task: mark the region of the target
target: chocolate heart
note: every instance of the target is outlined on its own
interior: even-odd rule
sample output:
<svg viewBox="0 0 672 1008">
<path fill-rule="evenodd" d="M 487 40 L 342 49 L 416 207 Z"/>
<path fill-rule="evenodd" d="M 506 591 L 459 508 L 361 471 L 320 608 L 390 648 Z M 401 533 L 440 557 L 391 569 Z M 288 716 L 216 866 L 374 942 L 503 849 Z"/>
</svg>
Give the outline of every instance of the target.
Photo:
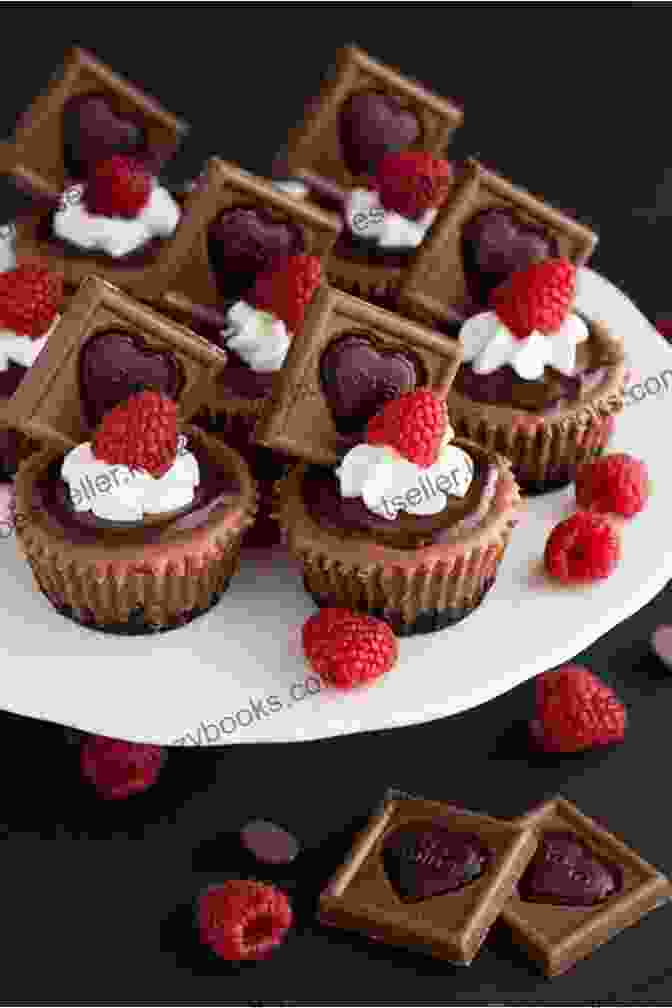
<svg viewBox="0 0 672 1008">
<path fill-rule="evenodd" d="M 216 275 L 218 286 L 223 297 L 234 298 L 242 296 L 253 287 L 256 274 L 272 260 L 302 253 L 305 249 L 301 230 L 289 221 L 277 220 L 267 211 L 262 209 L 236 208 L 221 213 L 211 226 L 209 236 L 209 254 L 211 263 Z"/>
<path fill-rule="evenodd" d="M 389 836 L 384 843 L 383 862 L 386 874 L 405 903 L 416 903 L 449 892 L 460 890 L 481 876 L 486 868 L 490 854 L 475 834 L 454 832 L 447 826 L 422 824 L 402 827 Z"/>
<path fill-rule="evenodd" d="M 404 108 L 396 97 L 374 92 L 365 92 L 351 96 L 341 109 L 339 132 L 343 157 L 350 171 L 355 175 L 374 172 L 379 161 L 386 153 L 400 151 L 412 145 L 420 136 L 420 127 L 417 117 L 411 110 Z"/>
<path fill-rule="evenodd" d="M 575 907 L 590 907 L 606 900 L 621 888 L 622 880 L 620 869 L 602 862 L 570 831 L 545 832 L 539 847 L 519 884 L 519 892 L 522 899 L 530 902 Z"/>
<path fill-rule="evenodd" d="M 63 117 L 64 156 L 68 175 L 74 179 L 85 179 L 96 162 L 118 154 L 127 154 L 143 159 L 147 153 L 145 132 L 142 127 L 118 115 L 104 95 L 86 94 L 69 99 L 64 106 Z"/>
<path fill-rule="evenodd" d="M 557 240 L 541 228 L 523 222 L 510 210 L 499 208 L 481 211 L 463 229 L 463 241 L 465 264 L 472 293 L 481 304 L 486 304 L 491 290 L 506 279 L 514 271 L 526 268 L 530 264 L 559 254 Z"/>
<path fill-rule="evenodd" d="M 321 357 L 321 380 L 324 393 L 331 410 L 338 431 L 345 436 L 361 432 L 370 418 L 382 408 L 386 402 L 414 389 L 420 382 L 417 368 L 412 359 L 402 352 L 394 351 L 378 351 L 366 337 L 355 335 L 346 335 L 331 343 Z"/>
<path fill-rule="evenodd" d="M 181 368 L 172 353 L 155 350 L 147 347 L 141 337 L 125 332 L 108 330 L 93 335 L 83 348 L 80 359 L 80 385 L 82 401 L 87 422 L 92 429 L 97 427 L 105 413 L 118 404 L 126 400 L 140 384 L 155 388 L 176 401 L 179 396 L 183 382 Z"/>
</svg>

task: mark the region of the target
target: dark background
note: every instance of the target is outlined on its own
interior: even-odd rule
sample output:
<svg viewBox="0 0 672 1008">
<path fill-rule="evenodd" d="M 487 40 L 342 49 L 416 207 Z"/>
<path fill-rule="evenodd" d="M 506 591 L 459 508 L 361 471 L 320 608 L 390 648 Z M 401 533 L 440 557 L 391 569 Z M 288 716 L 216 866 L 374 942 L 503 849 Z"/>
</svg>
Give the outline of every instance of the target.
<svg viewBox="0 0 672 1008">
<path fill-rule="evenodd" d="M 657 867 L 672 874 L 667 775 L 672 679 L 648 649 L 654 627 L 671 620 L 669 588 L 641 612 L 601 640 L 580 658 L 615 686 L 631 711 L 625 746 L 607 752 L 554 760 L 531 758 L 524 742 L 524 723 L 533 708 L 531 683 L 471 712 L 422 726 L 314 743 L 172 751 L 157 787 L 129 803 L 100 803 L 79 784 L 76 750 L 60 728 L 1 714 L 0 753 L 4 770 L 0 819 L 6 840 L 0 865 L 3 921 L 2 989 L 9 1003 L 152 1004 L 473 1005 L 662 1005 L 672 1003 L 671 908 L 658 910 L 562 978 L 546 983 L 497 927 L 470 970 L 453 969 L 423 957 L 320 929 L 311 917 L 320 884 L 338 864 L 356 828 L 389 784 L 508 817 L 559 790 L 610 827 Z M 172 182 L 195 174 L 206 156 L 217 154 L 262 173 L 341 43 L 356 42 L 372 55 L 466 105 L 466 124 L 454 143 L 454 154 L 475 154 L 501 173 L 593 226 L 602 238 L 593 265 L 632 296 L 650 318 L 672 310 L 668 276 L 672 226 L 672 171 L 669 167 L 669 6 L 665 4 L 176 4 L 6 5 L 0 131 L 9 134 L 17 116 L 58 65 L 67 44 L 82 44 L 193 124 L 192 134 L 167 174 Z M 258 874 L 289 886 L 299 921 L 287 944 L 268 963 L 231 971 L 197 946 L 191 927 L 191 902 L 203 885 L 231 874 L 252 872 L 239 853 L 235 833 L 250 816 L 280 821 L 299 835 L 305 849 L 291 872 Z M 8 188 L 2 191 L 2 220 L 15 208 Z M 470 668 L 451 668 L 447 648 L 446 675 L 469 677 Z M 222 675 L 226 675 L 226 640 L 222 641 Z"/>
</svg>

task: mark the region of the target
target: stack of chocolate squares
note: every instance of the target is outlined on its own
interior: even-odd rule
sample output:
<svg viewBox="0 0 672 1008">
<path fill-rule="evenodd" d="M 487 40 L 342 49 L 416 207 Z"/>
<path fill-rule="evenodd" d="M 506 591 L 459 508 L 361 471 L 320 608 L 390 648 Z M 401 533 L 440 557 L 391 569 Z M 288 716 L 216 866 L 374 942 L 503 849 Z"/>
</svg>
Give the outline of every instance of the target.
<svg viewBox="0 0 672 1008">
<path fill-rule="evenodd" d="M 456 965 L 470 965 L 482 947 L 494 922 L 501 919 L 515 940 L 549 977 L 560 975 L 648 913 L 672 899 L 672 883 L 607 830 L 562 797 L 550 799 L 517 820 L 507 821 L 471 812 L 450 803 L 424 800 L 392 789 L 356 841 L 344 865 L 336 873 L 320 898 L 320 920 L 327 925 L 359 933 L 387 944 L 417 949 Z"/>
<path fill-rule="evenodd" d="M 576 268 L 589 260 L 596 235 L 472 160 L 456 166 L 443 158 L 463 115 L 458 107 L 348 46 L 275 163 L 272 181 L 256 177 L 230 162 L 212 157 L 196 180 L 171 190 L 158 175 L 188 129 L 185 124 L 89 54 L 76 48 L 0 149 L 0 169 L 33 197 L 4 246 L 7 271 L 0 275 L 0 309 L 8 342 L 1 414 L 6 473 L 24 461 L 17 481 L 20 539 L 40 588 L 63 613 L 88 625 L 120 632 L 148 632 L 180 626 L 218 599 L 237 567 L 240 543 L 269 545 L 282 536 L 302 567 L 306 589 L 320 606 L 337 605 L 379 616 L 400 635 L 439 630 L 472 613 L 492 586 L 521 507 L 521 494 L 570 482 L 577 465 L 603 451 L 623 402 L 625 368 L 622 336 L 576 310 Z"/>
</svg>

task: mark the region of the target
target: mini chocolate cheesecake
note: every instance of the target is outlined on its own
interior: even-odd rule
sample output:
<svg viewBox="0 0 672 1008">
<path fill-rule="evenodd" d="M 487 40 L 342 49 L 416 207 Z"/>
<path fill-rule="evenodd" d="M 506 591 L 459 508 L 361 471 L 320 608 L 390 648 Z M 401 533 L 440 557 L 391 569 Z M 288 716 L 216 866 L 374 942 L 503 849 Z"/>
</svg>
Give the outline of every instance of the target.
<svg viewBox="0 0 672 1008">
<path fill-rule="evenodd" d="M 233 449 L 191 427 L 183 428 L 199 465 L 201 478 L 192 503 L 176 512 L 148 515 L 140 522 L 114 522 L 99 518 L 91 511 L 75 511 L 70 489 L 61 477 L 62 453 L 53 447 L 40 451 L 22 464 L 16 482 L 17 512 L 22 518 L 16 529 L 22 549 L 29 558 L 38 587 L 61 614 L 89 628 L 125 635 L 156 633 L 181 627 L 212 608 L 221 598 L 238 568 L 241 536 L 253 523 L 257 505 L 256 485 L 244 460 Z M 80 489 L 91 501 L 98 491 L 91 481 Z"/>
<path fill-rule="evenodd" d="M 457 433 L 498 451 L 511 460 L 516 478 L 526 493 L 541 493 L 560 488 L 572 481 L 578 465 L 603 453 L 613 431 L 616 414 L 622 409 L 626 374 L 624 346 L 619 335 L 611 333 L 601 322 L 584 318 L 589 332 L 588 340 L 577 346 L 575 367 L 569 376 L 548 365 L 538 380 L 524 380 L 507 364 L 488 374 L 477 374 L 469 363 L 461 364 L 448 397 L 449 411 Z M 453 326 L 450 330 L 455 334 L 460 327 Z"/>
<path fill-rule="evenodd" d="M 341 606 L 386 620 L 398 636 L 432 632 L 457 623 L 475 610 L 493 585 L 503 553 L 518 519 L 521 504 L 518 488 L 506 459 L 471 442 L 457 439 L 452 444 L 468 453 L 474 464 L 473 480 L 463 499 L 448 497 L 444 509 L 431 517 L 400 512 L 396 518 L 385 518 L 368 510 L 361 499 L 343 499 L 333 468 L 300 464 L 277 486 L 278 516 L 291 552 L 303 562 L 304 585 L 319 606 Z M 419 488 L 427 496 L 438 491 L 429 480 Z"/>
</svg>

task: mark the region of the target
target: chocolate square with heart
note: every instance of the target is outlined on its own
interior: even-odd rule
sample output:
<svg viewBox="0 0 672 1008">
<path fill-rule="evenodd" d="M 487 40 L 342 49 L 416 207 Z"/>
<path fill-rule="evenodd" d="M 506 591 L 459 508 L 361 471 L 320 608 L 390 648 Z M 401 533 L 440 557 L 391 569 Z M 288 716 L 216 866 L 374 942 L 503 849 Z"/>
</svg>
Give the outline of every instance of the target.
<svg viewBox="0 0 672 1008">
<path fill-rule="evenodd" d="M 130 155 L 144 163 L 155 175 L 167 160 L 173 156 L 188 128 L 187 124 L 171 114 L 152 98 L 118 75 L 84 49 L 73 47 L 68 52 L 61 68 L 52 78 L 48 86 L 32 103 L 21 117 L 12 140 L 0 145 L 0 171 L 13 176 L 19 187 L 38 197 L 45 197 L 56 201 L 68 183 L 85 179 L 92 164 L 116 154 Z"/>
<path fill-rule="evenodd" d="M 461 361 L 461 350 L 457 341 L 344 293 L 324 286 L 317 292 L 307 311 L 301 331 L 295 334 L 284 365 L 257 425 L 257 440 L 269 448 L 319 464 L 334 464 L 361 439 L 368 421 L 390 400 L 424 385 L 432 387 L 436 395 L 445 399 Z"/>
<path fill-rule="evenodd" d="M 253 288 L 256 274 L 271 262 L 295 254 L 306 253 L 322 259 L 328 255 L 341 229 L 339 216 L 302 204 L 263 179 L 218 158 L 212 158 L 207 163 L 190 200 L 188 218 L 180 235 L 184 250 L 176 274 L 164 288 L 161 308 L 190 323 L 202 322 L 223 328 L 228 324 L 222 315 L 222 308 L 228 302 L 242 298 Z"/>
<path fill-rule="evenodd" d="M 539 846 L 502 916 L 513 932 L 514 937 L 550 976 L 560 975 L 616 934 L 640 919 L 644 914 L 672 898 L 672 885 L 669 880 L 603 827 L 587 817 L 564 798 L 555 798 L 515 821 L 515 825 L 535 828 L 539 837 Z"/>
<path fill-rule="evenodd" d="M 180 408 L 180 419 L 186 423 L 201 407 L 208 397 L 210 387 L 226 364 L 226 353 L 201 337 L 155 312 L 99 278 L 91 277 L 82 284 L 39 357 L 2 413 L 2 422 L 38 440 L 54 444 L 67 451 L 81 442 L 97 427 L 105 412 L 129 397 L 139 385 L 154 388 L 176 401 Z"/>
<path fill-rule="evenodd" d="M 330 179 L 341 186 L 349 188 L 364 184 L 384 154 L 406 150 L 420 150 L 439 157 L 443 154 L 454 131 L 463 123 L 463 113 L 455 104 L 436 95 L 390 68 L 377 62 L 353 45 L 340 49 L 330 76 L 317 97 L 308 104 L 303 122 L 291 130 L 282 161 L 283 172 L 290 176 L 312 174 Z"/>
<path fill-rule="evenodd" d="M 357 840 L 345 864 L 339 869 L 320 898 L 320 919 L 323 924 L 359 932 L 388 944 L 419 948 L 440 959 L 465 966 L 473 960 L 536 850 L 537 840 L 533 830 L 463 810 L 446 803 L 410 798 L 385 800 Z"/>
<path fill-rule="evenodd" d="M 454 322 L 456 309 L 467 315 L 487 308 L 490 292 L 513 272 L 550 256 L 565 256 L 578 266 L 586 264 L 597 243 L 597 235 L 586 227 L 470 159 L 462 166 L 450 195 L 440 210 L 427 239 L 416 252 L 402 278 L 399 294 L 399 307 L 405 313 L 428 322 Z"/>
</svg>

